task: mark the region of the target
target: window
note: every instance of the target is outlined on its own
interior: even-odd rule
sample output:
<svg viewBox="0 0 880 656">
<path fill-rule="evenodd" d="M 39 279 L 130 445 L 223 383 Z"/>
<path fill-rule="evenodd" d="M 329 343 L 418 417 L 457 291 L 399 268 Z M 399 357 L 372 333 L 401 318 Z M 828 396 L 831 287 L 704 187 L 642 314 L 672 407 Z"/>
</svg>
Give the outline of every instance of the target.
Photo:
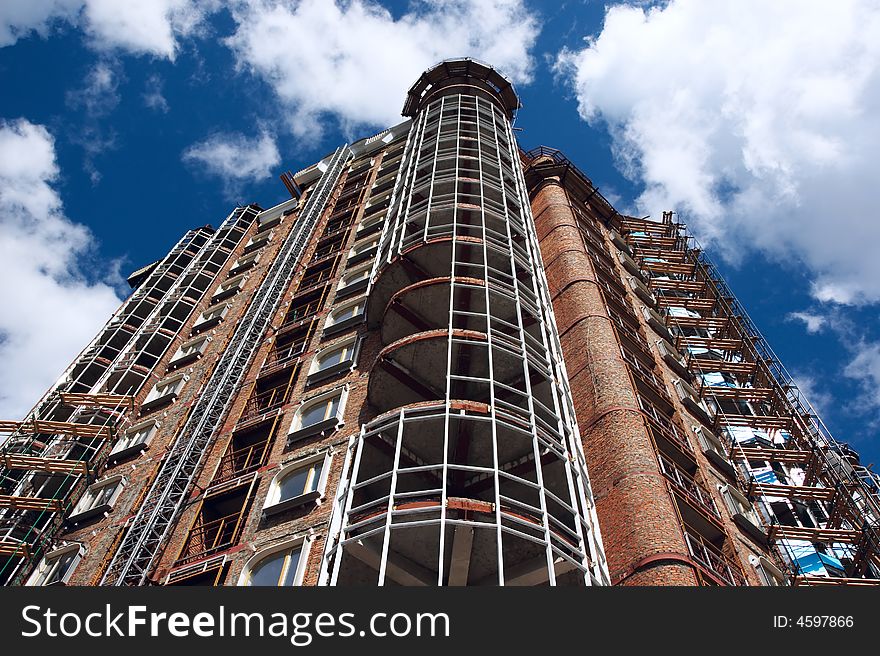
<svg viewBox="0 0 880 656">
<path fill-rule="evenodd" d="M 234 295 L 240 291 L 246 278 L 245 274 L 241 274 L 225 281 L 218 287 L 212 299 L 214 301 L 218 301 Z"/>
<path fill-rule="evenodd" d="M 363 320 L 366 300 L 365 296 L 341 305 L 334 309 L 330 314 L 325 325 L 324 330 L 325 335 L 339 332 L 359 323 Z"/>
<path fill-rule="evenodd" d="M 272 237 L 272 231 L 265 232 L 262 232 L 257 234 L 249 240 L 245 247 L 245 253 L 249 253 L 254 250 L 261 248 L 270 242 Z"/>
<path fill-rule="evenodd" d="M 782 571 L 766 558 L 762 556 L 750 556 L 749 560 L 756 569 L 760 579 L 765 586 L 785 586 L 786 582 L 785 577 Z"/>
<path fill-rule="evenodd" d="M 347 395 L 347 388 L 342 388 L 327 392 L 305 402 L 297 412 L 294 418 L 288 438 L 290 440 L 297 440 L 326 431 L 335 430 L 342 425 L 342 415 Z"/>
<path fill-rule="evenodd" d="M 351 368 L 354 361 L 358 342 L 356 338 L 351 338 L 343 343 L 332 346 L 318 352 L 312 363 L 307 383 L 313 383 L 341 373 Z"/>
<path fill-rule="evenodd" d="M 102 514 L 110 510 L 121 493 L 125 483 L 123 476 L 114 476 L 95 483 L 88 487 L 83 495 L 73 509 L 67 520 L 73 523 L 83 521 Z"/>
<path fill-rule="evenodd" d="M 349 264 L 371 258 L 374 254 L 379 242 L 379 236 L 378 235 L 357 243 L 350 249 L 348 260 Z"/>
<path fill-rule="evenodd" d="M 188 378 L 181 373 L 175 375 L 159 381 L 147 396 L 140 410 L 149 410 L 164 404 L 174 401 L 183 385 Z"/>
<path fill-rule="evenodd" d="M 321 454 L 310 458 L 292 463 L 284 467 L 273 480 L 264 507 L 264 514 L 269 515 L 281 512 L 320 499 L 323 493 L 326 482 L 329 458 L 328 454 Z"/>
<path fill-rule="evenodd" d="M 169 366 L 174 367 L 178 367 L 184 364 L 198 359 L 204 352 L 210 340 L 208 335 L 189 340 L 181 345 L 170 361 Z"/>
<path fill-rule="evenodd" d="M 230 275 L 235 275 L 257 264 L 260 258 L 260 252 L 253 252 L 237 259 L 230 271 Z"/>
<path fill-rule="evenodd" d="M 217 304 L 210 307 L 204 311 L 196 322 L 193 327 L 193 332 L 199 332 L 207 329 L 223 320 L 228 311 L 228 306 L 225 304 Z"/>
<path fill-rule="evenodd" d="M 62 585 L 68 581 L 81 558 L 82 552 L 82 546 L 78 544 L 72 544 L 50 552 L 45 555 L 36 569 L 28 579 L 25 585 L 30 586 L 37 586 Z"/>
<path fill-rule="evenodd" d="M 118 460 L 147 448 L 152 440 L 158 428 L 158 424 L 154 421 L 139 424 L 135 426 L 118 438 L 109 455 L 111 461 Z"/>
<path fill-rule="evenodd" d="M 301 584 L 303 576 L 308 553 L 308 543 L 300 540 L 293 543 L 289 543 L 283 547 L 274 549 L 256 554 L 245 566 L 239 584 L 243 586 L 296 586 Z"/>
<path fill-rule="evenodd" d="M 368 263 L 355 268 L 347 272 L 341 277 L 337 290 L 337 297 L 345 296 L 366 288 L 369 282 L 369 279 L 372 268 L 372 263 Z"/>
<path fill-rule="evenodd" d="M 758 541 L 764 542 L 767 538 L 761 527 L 761 523 L 752 505 L 744 495 L 737 489 L 730 485 L 719 486 L 719 487 L 725 502 L 736 524 L 747 533 Z"/>
<path fill-rule="evenodd" d="M 379 230 L 384 224 L 385 214 L 377 214 L 364 220 L 359 224 L 356 237 L 360 238 Z M 397 179 L 393 175 L 389 177 L 392 180 Z"/>
</svg>

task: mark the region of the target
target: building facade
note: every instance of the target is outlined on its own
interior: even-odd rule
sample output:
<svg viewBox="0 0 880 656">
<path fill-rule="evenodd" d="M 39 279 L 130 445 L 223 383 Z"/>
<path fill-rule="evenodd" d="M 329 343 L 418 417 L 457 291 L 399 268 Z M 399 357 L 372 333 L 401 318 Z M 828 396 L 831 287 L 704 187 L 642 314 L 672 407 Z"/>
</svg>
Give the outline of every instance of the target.
<svg viewBox="0 0 880 656">
<path fill-rule="evenodd" d="M 339 149 L 285 181 L 293 198 L 273 208 L 238 207 L 220 225 L 190 230 L 164 258 L 132 274 L 133 293 L 23 421 L 0 421 L 0 582 L 7 585 L 751 585 L 868 584 L 880 582 L 880 503 L 877 480 L 850 449 L 832 438 L 706 257 L 670 212 L 657 221 L 620 215 L 559 150 L 520 150 L 512 126 L 520 102 L 510 82 L 489 66 L 463 58 L 443 62 L 423 74 L 406 97 L 403 123 Z"/>
</svg>

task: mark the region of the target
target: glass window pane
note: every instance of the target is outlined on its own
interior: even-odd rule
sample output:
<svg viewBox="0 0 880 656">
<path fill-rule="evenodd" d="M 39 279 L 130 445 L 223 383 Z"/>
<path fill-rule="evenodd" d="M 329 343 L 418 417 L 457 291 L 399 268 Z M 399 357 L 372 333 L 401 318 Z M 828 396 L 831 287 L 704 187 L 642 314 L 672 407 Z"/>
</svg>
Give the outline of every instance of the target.
<svg viewBox="0 0 880 656">
<path fill-rule="evenodd" d="M 319 361 L 319 370 L 322 370 L 338 364 L 343 361 L 345 349 L 337 349 L 324 355 L 322 355 Z"/>
<path fill-rule="evenodd" d="M 303 412 L 301 418 L 301 427 L 305 428 L 324 420 L 326 409 L 326 402 L 322 402 L 310 407 Z"/>
<path fill-rule="evenodd" d="M 309 492 L 313 492 L 317 490 L 319 481 L 321 476 L 323 461 L 314 464 L 310 469 L 311 473 L 309 480 L 307 482 L 307 486 L 304 490 L 305 493 Z"/>
<path fill-rule="evenodd" d="M 286 553 L 281 553 L 269 556 L 258 563 L 252 570 L 248 585 L 253 586 L 277 586 L 280 578 L 284 563 Z"/>
<path fill-rule="evenodd" d="M 306 491 L 305 487 L 311 467 L 305 467 L 289 474 L 282 479 L 279 484 L 279 502 L 284 501 L 301 495 Z"/>
<path fill-rule="evenodd" d="M 289 561 L 282 585 L 287 586 L 291 586 L 295 584 L 295 578 L 301 553 L 301 549 L 298 547 L 289 552 Z"/>
</svg>

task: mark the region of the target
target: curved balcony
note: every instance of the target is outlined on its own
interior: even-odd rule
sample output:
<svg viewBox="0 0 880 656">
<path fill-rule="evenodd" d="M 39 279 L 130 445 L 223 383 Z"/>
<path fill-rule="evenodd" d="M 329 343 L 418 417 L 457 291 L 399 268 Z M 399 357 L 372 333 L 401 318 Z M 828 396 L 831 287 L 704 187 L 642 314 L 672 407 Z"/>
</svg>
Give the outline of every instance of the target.
<svg viewBox="0 0 880 656">
<path fill-rule="evenodd" d="M 385 572 L 385 584 L 446 585 L 497 585 L 502 578 L 507 585 L 545 583 L 550 577 L 545 553 L 548 546 L 565 557 L 555 559 L 554 575 L 560 583 L 570 573 L 571 582 L 584 575 L 584 544 L 576 503 L 570 503 L 569 484 L 574 475 L 570 461 L 563 454 L 546 449 L 536 461 L 535 443 L 528 430 L 528 413 L 493 413 L 488 405 L 458 400 L 449 402 L 414 404 L 384 414 L 366 426 L 358 448 L 360 455 L 352 480 L 351 505 L 344 519 L 343 561 L 338 584 L 376 583 L 379 575 L 377 559 L 381 553 L 386 527 L 390 527 Z M 440 549 L 445 550 L 441 572 Z"/>
</svg>

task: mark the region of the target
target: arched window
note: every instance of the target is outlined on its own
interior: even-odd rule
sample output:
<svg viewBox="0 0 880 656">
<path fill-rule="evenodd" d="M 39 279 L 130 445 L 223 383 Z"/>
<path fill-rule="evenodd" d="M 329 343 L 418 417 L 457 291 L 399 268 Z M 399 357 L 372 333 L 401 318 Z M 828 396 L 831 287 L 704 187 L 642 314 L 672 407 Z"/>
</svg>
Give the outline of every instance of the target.
<svg viewBox="0 0 880 656">
<path fill-rule="evenodd" d="M 363 321 L 366 301 L 366 297 L 361 296 L 357 299 L 341 304 L 333 309 L 328 318 L 324 328 L 324 335 L 333 334 L 344 330 L 358 324 Z"/>
<path fill-rule="evenodd" d="M 345 296 L 349 296 L 361 290 L 365 289 L 368 285 L 370 274 L 373 266 L 372 261 L 359 266 L 351 268 L 341 278 L 337 288 L 336 297 L 340 298 Z"/>
<path fill-rule="evenodd" d="M 323 453 L 296 461 L 284 466 L 272 481 L 264 506 L 264 514 L 271 515 L 318 500 L 322 497 L 325 488 L 330 458 L 329 453 Z"/>
<path fill-rule="evenodd" d="M 334 344 L 318 352 L 312 362 L 307 383 L 311 384 L 335 376 L 352 368 L 355 360 L 358 341 L 355 336 L 340 343 Z"/>
<path fill-rule="evenodd" d="M 306 401 L 297 412 L 294 418 L 289 435 L 290 440 L 299 439 L 325 431 L 336 430 L 342 423 L 342 418 L 347 392 L 345 388 L 337 388 Z"/>
<path fill-rule="evenodd" d="M 239 582 L 240 586 L 296 586 L 301 584 L 303 576 L 305 561 L 307 561 L 309 540 L 298 540 L 297 541 L 268 549 L 258 553 L 246 564 Z"/>
</svg>

